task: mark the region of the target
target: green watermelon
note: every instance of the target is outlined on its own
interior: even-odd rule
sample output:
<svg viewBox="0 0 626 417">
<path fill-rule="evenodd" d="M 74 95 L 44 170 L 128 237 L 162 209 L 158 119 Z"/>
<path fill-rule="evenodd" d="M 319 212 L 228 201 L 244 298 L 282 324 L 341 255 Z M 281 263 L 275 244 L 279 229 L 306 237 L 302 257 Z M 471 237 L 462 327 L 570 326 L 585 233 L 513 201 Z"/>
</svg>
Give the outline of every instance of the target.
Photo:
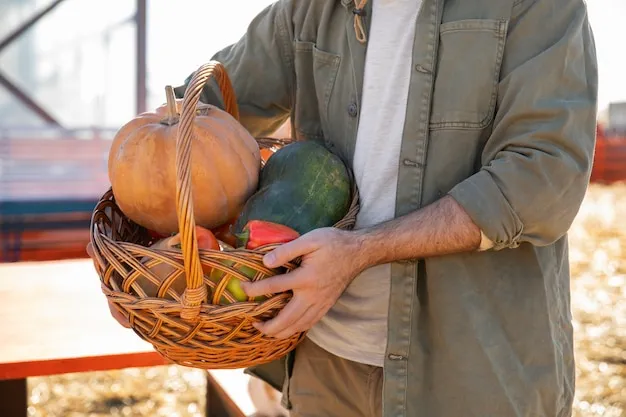
<svg viewBox="0 0 626 417">
<path fill-rule="evenodd" d="M 246 203 L 234 226 L 235 233 L 240 233 L 247 222 L 251 220 L 260 220 L 269 221 L 285 225 L 303 234 L 315 229 L 332 226 L 344 217 L 349 209 L 351 200 L 351 183 L 348 169 L 341 159 L 323 146 L 314 141 L 298 141 L 285 146 L 273 154 L 261 171 L 258 190 Z"/>
</svg>

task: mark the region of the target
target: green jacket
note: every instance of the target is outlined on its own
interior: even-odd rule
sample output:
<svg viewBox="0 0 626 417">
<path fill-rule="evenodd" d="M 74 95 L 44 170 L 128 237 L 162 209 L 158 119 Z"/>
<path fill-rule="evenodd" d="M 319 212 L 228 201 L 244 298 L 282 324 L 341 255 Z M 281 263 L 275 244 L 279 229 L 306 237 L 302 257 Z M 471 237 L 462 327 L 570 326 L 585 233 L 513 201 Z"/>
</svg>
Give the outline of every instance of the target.
<svg viewBox="0 0 626 417">
<path fill-rule="evenodd" d="M 402 143 L 397 190 L 397 216 L 407 214 L 450 193 L 495 244 L 491 250 L 393 264 L 387 354 L 384 369 L 383 417 L 442 417 L 562 417 L 571 415 L 575 379 L 570 304 L 567 232 L 586 193 L 594 151 L 597 108 L 597 66 L 594 42 L 583 0 L 424 0 L 416 29 L 406 123 Z M 242 39 L 211 57 L 223 63 L 230 74 L 239 103 L 243 125 L 255 136 L 270 134 L 291 116 L 296 138 L 320 141 L 350 163 L 355 147 L 366 47 L 355 38 L 353 0 L 281 0 L 264 9 L 252 22 Z M 284 404 L 289 408 L 289 377 L 293 355 L 279 361 L 250 370 L 284 391 Z M 212 88 L 207 88 L 200 100 L 220 105 L 221 100 Z M 369 5 L 364 21 L 366 32 L 371 12 Z"/>
</svg>

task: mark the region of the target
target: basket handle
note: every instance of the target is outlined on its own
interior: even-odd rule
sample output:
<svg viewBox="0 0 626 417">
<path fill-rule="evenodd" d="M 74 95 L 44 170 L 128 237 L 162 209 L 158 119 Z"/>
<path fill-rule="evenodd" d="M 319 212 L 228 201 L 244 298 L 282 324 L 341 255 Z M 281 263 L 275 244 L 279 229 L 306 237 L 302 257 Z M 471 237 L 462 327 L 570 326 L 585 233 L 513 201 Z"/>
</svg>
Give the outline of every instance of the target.
<svg viewBox="0 0 626 417">
<path fill-rule="evenodd" d="M 205 84 L 214 76 L 221 91 L 226 111 L 239 121 L 239 112 L 234 92 L 229 76 L 221 63 L 216 61 L 210 61 L 201 66 L 193 75 L 185 91 L 178 128 L 176 147 L 176 190 L 177 212 L 184 266 L 186 275 L 186 288 L 183 294 L 182 301 L 181 320 L 195 321 L 199 317 L 201 303 L 207 298 L 207 290 L 203 282 L 203 273 L 199 257 L 198 245 L 195 226 L 191 177 L 191 147 L 194 134 L 193 123 L 196 113 L 196 107 Z M 167 94 L 174 94 L 170 87 Z"/>
</svg>

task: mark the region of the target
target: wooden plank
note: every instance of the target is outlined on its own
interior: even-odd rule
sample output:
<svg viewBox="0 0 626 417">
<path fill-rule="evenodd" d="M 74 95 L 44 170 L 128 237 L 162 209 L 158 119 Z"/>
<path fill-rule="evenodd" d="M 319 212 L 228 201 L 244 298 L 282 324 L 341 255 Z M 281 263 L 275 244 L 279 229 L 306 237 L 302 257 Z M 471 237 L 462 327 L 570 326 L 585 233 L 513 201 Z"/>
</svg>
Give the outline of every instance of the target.
<svg viewBox="0 0 626 417">
<path fill-rule="evenodd" d="M 53 261 L 75 259 L 79 259 L 87 256 L 85 248 L 86 244 L 76 244 L 74 245 L 65 245 L 53 248 L 41 248 L 33 249 L 33 248 L 14 250 L 5 250 L 0 253 L 0 263 L 7 262 L 22 262 L 45 261 Z"/>
<path fill-rule="evenodd" d="M 50 247 L 64 246 L 78 243 L 86 246 L 90 238 L 90 230 L 87 228 L 82 229 L 36 230 L 29 230 L 19 233 L 20 246 L 23 248 L 42 248 L 51 249 Z M 7 238 L 11 237 L 9 233 Z"/>
<path fill-rule="evenodd" d="M 154 366 L 168 363 L 153 348 L 150 344 L 142 340 L 129 329 L 122 328 L 110 315 L 106 299 L 101 292 L 97 276 L 90 260 L 67 261 L 1 264 L 0 269 L 0 340 L 12 342 L 3 344 L 0 348 L 0 379 L 19 378 L 73 372 L 125 368 L 131 366 Z"/>
<path fill-rule="evenodd" d="M 83 372 L 106 371 L 119 369 L 161 366 L 171 364 L 156 352 L 147 351 L 139 353 L 131 353 L 109 354 L 105 356 L 79 357 L 59 359 L 27 361 L 4 363 L 0 363 L 0 380 L 18 378 L 26 378 L 34 376 L 47 376 Z"/>
<path fill-rule="evenodd" d="M 25 199 L 36 200 L 42 200 L 55 198 L 59 197 L 81 199 L 87 198 L 97 200 L 107 191 L 110 185 L 107 179 L 101 179 L 93 176 L 89 177 L 87 174 L 81 178 L 86 176 L 90 179 L 84 182 L 79 179 L 65 182 L 57 181 L 48 181 L 38 180 L 29 182 L 9 181 L 3 184 L 0 181 L 0 186 L 2 190 L 0 193 L 0 200 L 21 200 Z"/>
<path fill-rule="evenodd" d="M 59 138 L 53 139 L 23 137 L 11 139 L 0 139 L 0 157 L 12 163 L 5 166 L 0 181 L 1 188 L 0 199 L 18 199 L 62 196 L 69 197 L 99 197 L 108 187 L 107 163 L 109 150 L 112 142 L 108 140 L 89 139 L 89 140 Z"/>
<path fill-rule="evenodd" d="M 112 141 L 108 140 L 89 139 L 85 140 L 81 139 L 43 139 L 35 137 L 29 138 L 3 139 L 2 149 L 5 154 L 13 159 L 20 160 L 63 160 L 74 161 L 97 160 L 105 161 L 108 156 Z"/>
</svg>

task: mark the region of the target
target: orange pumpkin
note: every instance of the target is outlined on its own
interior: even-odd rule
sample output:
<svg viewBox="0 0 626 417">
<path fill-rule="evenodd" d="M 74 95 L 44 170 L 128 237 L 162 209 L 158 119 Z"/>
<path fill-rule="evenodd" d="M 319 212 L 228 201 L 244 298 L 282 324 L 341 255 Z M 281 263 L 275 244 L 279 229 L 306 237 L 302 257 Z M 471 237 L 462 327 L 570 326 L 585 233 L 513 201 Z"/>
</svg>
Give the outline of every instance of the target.
<svg viewBox="0 0 626 417">
<path fill-rule="evenodd" d="M 172 89 L 169 85 L 166 89 L 167 103 L 154 111 L 140 114 L 119 129 L 115 136 L 109 153 L 108 170 L 112 190 L 119 208 L 133 221 L 149 229 L 165 235 L 179 231 L 176 209 L 176 140 L 182 100 L 176 100 Z M 225 223 L 240 212 L 245 202 L 257 188 L 261 163 L 259 146 L 256 141 L 242 125 L 228 113 L 214 106 L 198 103 L 193 124 L 193 132 L 191 166 L 191 177 L 195 220 L 197 225 L 212 229 Z"/>
</svg>

